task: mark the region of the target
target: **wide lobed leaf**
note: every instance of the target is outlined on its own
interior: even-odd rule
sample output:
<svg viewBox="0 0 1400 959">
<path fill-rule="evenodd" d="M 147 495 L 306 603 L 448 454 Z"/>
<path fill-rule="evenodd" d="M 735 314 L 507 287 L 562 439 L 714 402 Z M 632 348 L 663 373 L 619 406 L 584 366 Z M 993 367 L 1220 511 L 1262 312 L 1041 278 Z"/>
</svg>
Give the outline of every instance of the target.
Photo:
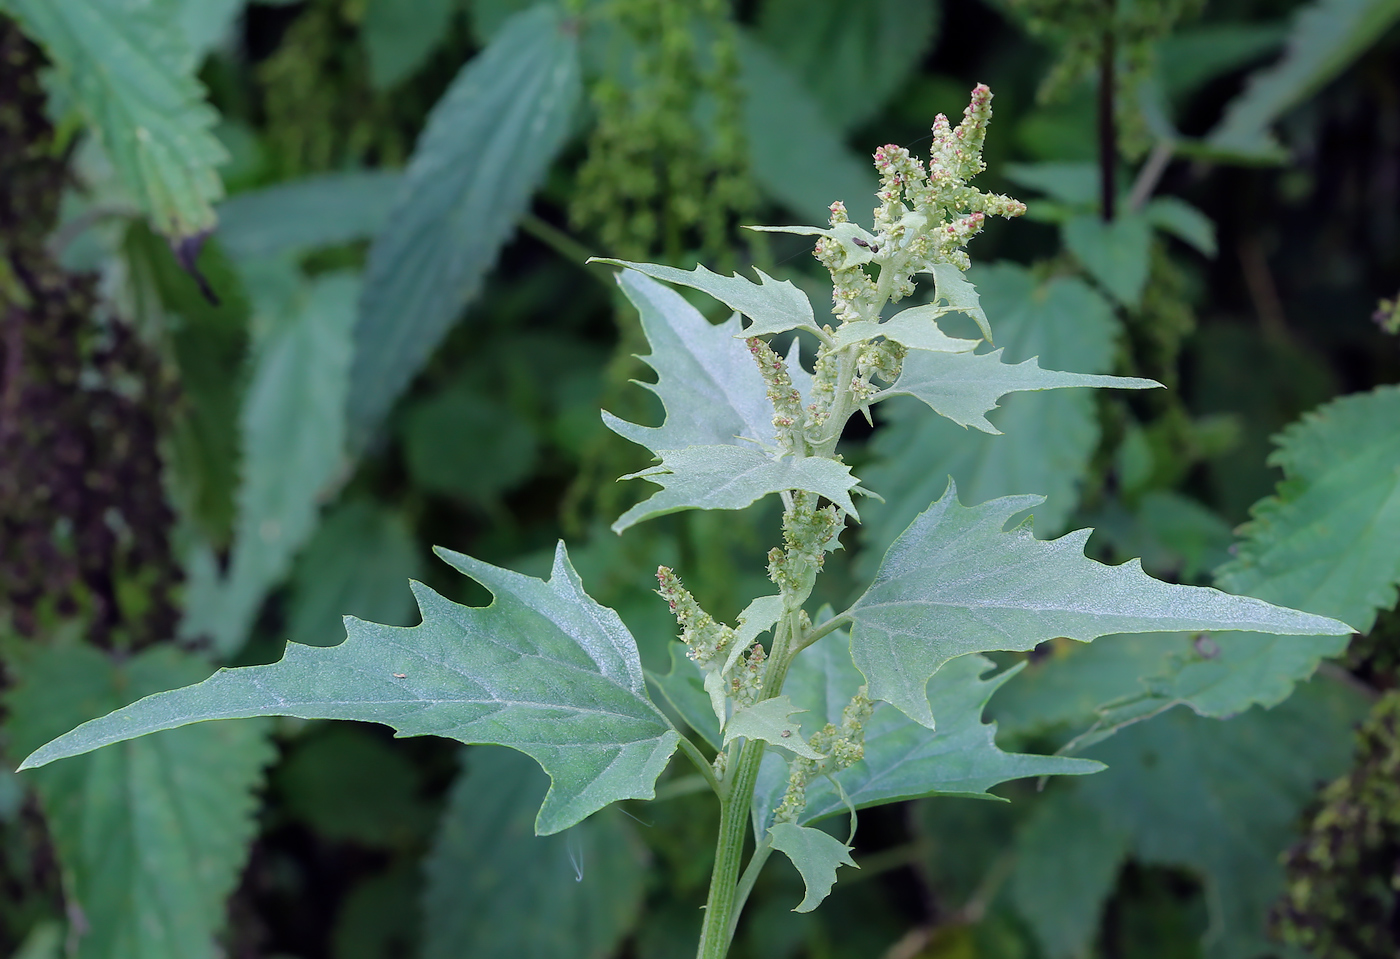
<svg viewBox="0 0 1400 959">
<path fill-rule="evenodd" d="M 997 407 L 997 400 L 1008 393 L 1079 387 L 1105 387 L 1135 389 L 1161 388 L 1160 382 L 1141 378 L 1071 373 L 1041 369 L 1035 357 L 1013 364 L 1002 362 L 1002 349 L 989 353 L 913 351 L 906 357 L 898 380 L 884 395 L 906 394 L 917 397 L 938 413 L 964 427 L 972 426 L 991 434 L 1001 433 L 984 415 Z"/>
<path fill-rule="evenodd" d="M 1091 774 L 1102 767 L 1096 763 L 1060 757 L 1004 753 L 995 743 L 996 724 L 983 724 L 982 715 L 988 699 L 1016 670 L 982 678 L 993 666 L 985 657 L 967 656 L 953 661 L 935 675 L 927 688 L 928 697 L 935 703 L 939 719 L 937 731 L 914 722 L 887 703 L 877 703 L 871 719 L 865 725 L 865 759 L 834 775 L 849 799 L 858 808 L 933 795 L 989 798 L 987 790 L 1001 782 L 1033 776 Z M 841 712 L 863 681 L 853 665 L 847 635 L 837 631 L 800 653 L 790 669 L 783 691 L 803 713 L 804 728 L 815 731 L 828 722 L 840 723 Z M 786 790 L 788 772 L 780 756 L 771 752 L 764 759 L 752 809 L 756 835 L 761 835 Z M 825 778 L 808 786 L 807 805 L 800 821 L 807 823 L 844 812 L 847 807 L 838 790 Z"/>
<path fill-rule="evenodd" d="M 335 648 L 288 646 L 280 663 L 219 671 L 202 683 L 150 696 L 65 734 L 32 754 L 21 768 L 34 767 L 156 731 L 200 721 L 269 715 L 360 720 L 388 724 L 402 735 L 440 735 L 464 742 L 509 745 L 535 758 L 554 781 L 535 822 L 540 835 L 562 831 L 619 798 L 652 798 L 654 785 L 680 738 L 647 697 L 635 641 L 616 614 L 589 598 L 560 543 L 549 582 L 527 577 L 442 549 L 443 559 L 492 591 L 496 601 L 484 608 L 461 607 L 420 584 L 413 584 L 424 622 L 412 628 L 382 626 L 346 618 L 348 640 Z"/>
<path fill-rule="evenodd" d="M 1112 567 L 1089 560 L 1082 551 L 1091 530 L 1080 530 L 1051 541 L 1036 540 L 1029 522 L 1005 532 L 1008 519 L 1043 502 L 1038 496 L 1009 496 L 970 508 L 959 503 L 952 482 L 943 497 L 915 520 L 888 551 L 872 585 L 851 608 L 853 660 L 870 682 L 871 697 L 891 702 L 911 718 L 931 727 L 934 720 L 924 691 L 929 679 L 948 661 L 967 653 L 995 650 L 1027 650 L 1056 636 L 1086 641 L 1113 633 L 1224 629 L 1311 636 L 1349 634 L 1352 628 L 1339 621 L 1205 588 L 1166 584 L 1145 575 L 1138 560 Z"/>
<path fill-rule="evenodd" d="M 847 465 L 823 458 L 772 458 L 755 448 L 723 445 L 659 451 L 663 462 L 646 470 L 627 475 L 623 479 L 644 478 L 665 488 L 629 510 L 611 526 L 618 534 L 642 520 L 686 509 L 742 509 L 768 494 L 789 490 L 807 490 L 831 500 L 853 517 L 859 518 L 848 491 L 858 483 Z"/>
<path fill-rule="evenodd" d="M 814 911 L 829 893 L 837 878 L 836 871 L 840 865 L 857 866 L 850 856 L 851 846 L 818 829 L 785 822 L 770 826 L 769 833 L 773 848 L 784 853 L 801 874 L 805 888 L 804 898 L 793 911 L 802 913 Z"/>
</svg>

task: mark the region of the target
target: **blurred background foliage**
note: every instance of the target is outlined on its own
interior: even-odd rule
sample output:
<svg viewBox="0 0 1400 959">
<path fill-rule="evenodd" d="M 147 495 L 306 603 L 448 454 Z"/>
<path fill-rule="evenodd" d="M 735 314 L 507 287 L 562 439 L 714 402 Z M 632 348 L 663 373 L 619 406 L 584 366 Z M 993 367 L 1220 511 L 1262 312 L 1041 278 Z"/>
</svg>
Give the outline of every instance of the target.
<svg viewBox="0 0 1400 959">
<path fill-rule="evenodd" d="M 1400 324 L 1400 4 L 1392 0 L 559 0 L 0 0 L 0 750 L 0 954 L 28 959 L 679 957 L 691 954 L 708 870 L 715 811 L 677 775 L 658 803 L 607 810 L 560 837 L 531 835 L 543 774 L 521 755 L 326 723 L 222 724 L 172 731 L 23 776 L 8 771 L 34 744 L 106 709 L 226 665 L 274 661 L 285 643 L 336 644 L 343 615 L 415 623 L 410 577 L 472 604 L 490 597 L 431 558 L 436 544 L 540 576 L 563 535 L 590 592 L 628 621 L 649 670 L 665 672 L 674 624 L 648 587 L 659 562 L 678 568 L 707 608 L 731 618 L 763 587 L 776 512 L 675 514 L 615 537 L 606 526 L 643 492 L 613 479 L 646 464 L 596 413 L 654 419 L 638 321 L 589 254 L 770 271 L 825 301 L 820 270 L 799 238 L 743 233 L 743 223 L 821 223 L 835 198 L 859 217 L 876 184 L 864 155 L 887 141 L 919 148 L 936 113 L 958 114 L 976 81 L 997 94 L 983 187 L 1030 201 L 1025 220 L 992 224 L 972 248 L 975 280 L 1010 361 L 1040 355 L 1048 368 L 1154 376 L 1171 391 L 1010 397 L 994 419 L 1009 437 L 969 434 L 892 402 L 844 450 L 868 486 L 881 492 L 825 579 L 826 599 L 843 606 L 907 522 L 956 478 L 964 501 L 1040 491 L 1039 536 L 1095 525 L 1089 551 L 1108 562 L 1139 556 L 1154 575 L 1304 602 L 1285 585 L 1250 582 L 1249 549 L 1315 483 L 1341 503 L 1372 504 L 1366 566 L 1317 608 L 1366 630 L 1350 648 L 1127 637 L 1041 647 L 989 707 L 1007 749 L 1083 748 L 1112 768 L 1084 781 L 1012 784 L 1006 805 L 939 797 L 863 813 L 853 870 L 819 913 L 797 916 L 798 876 L 781 865 L 764 874 L 736 941 L 735 956 L 917 959 L 1391 957 L 1400 952 L 1400 819 L 1395 586 L 1400 577 Z"/>
</svg>

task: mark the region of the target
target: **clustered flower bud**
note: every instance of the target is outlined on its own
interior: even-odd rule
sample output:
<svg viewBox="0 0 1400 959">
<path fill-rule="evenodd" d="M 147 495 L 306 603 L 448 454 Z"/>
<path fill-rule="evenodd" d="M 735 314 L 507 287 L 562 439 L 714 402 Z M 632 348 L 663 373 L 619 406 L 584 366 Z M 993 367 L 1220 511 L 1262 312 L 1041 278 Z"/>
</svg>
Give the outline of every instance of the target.
<svg viewBox="0 0 1400 959">
<path fill-rule="evenodd" d="M 749 337 L 746 343 L 757 364 L 767 387 L 767 395 L 775 410 L 773 421 L 780 445 L 789 452 L 805 453 L 805 445 L 801 437 L 806 417 L 800 393 L 794 386 L 783 359 L 764 341 L 757 337 Z"/>
<path fill-rule="evenodd" d="M 808 491 L 792 491 L 792 507 L 784 513 L 784 547 L 770 549 L 768 571 L 770 579 L 787 594 L 803 600 L 810 594 L 816 576 L 824 565 L 825 553 L 833 548 L 844 524 L 844 512 L 834 505 L 814 509 L 816 496 Z"/>
<path fill-rule="evenodd" d="M 814 760 L 798 756 L 790 760 L 788 788 L 775 813 L 775 822 L 796 822 L 805 808 L 807 787 L 820 776 L 830 775 L 845 769 L 864 758 L 865 726 L 873 712 L 873 703 L 868 696 L 868 687 L 862 686 L 844 709 L 840 726 L 829 723 L 809 738 L 809 745 L 815 751 L 823 754 L 823 758 Z"/>
<path fill-rule="evenodd" d="M 734 639 L 734 630 L 715 621 L 683 586 L 678 576 L 669 567 L 659 566 L 657 576 L 660 586 L 656 593 L 667 601 L 681 628 L 680 640 L 688 646 L 688 657 L 703 667 L 723 661 L 723 655 Z"/>
</svg>

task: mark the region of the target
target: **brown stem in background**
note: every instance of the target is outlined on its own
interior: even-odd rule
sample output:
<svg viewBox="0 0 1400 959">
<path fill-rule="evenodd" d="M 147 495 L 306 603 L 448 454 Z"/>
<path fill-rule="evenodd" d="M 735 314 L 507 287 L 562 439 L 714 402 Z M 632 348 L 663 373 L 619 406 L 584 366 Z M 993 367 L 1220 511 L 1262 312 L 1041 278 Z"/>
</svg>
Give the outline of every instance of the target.
<svg viewBox="0 0 1400 959">
<path fill-rule="evenodd" d="M 1114 99 L 1116 54 L 1113 17 L 1114 11 L 1114 0 L 1105 0 L 1108 22 L 1103 32 L 1100 62 L 1098 100 L 1098 122 L 1099 158 L 1101 185 L 1101 213 L 1104 222 L 1111 222 L 1115 217 L 1116 179 L 1116 132 Z"/>
</svg>

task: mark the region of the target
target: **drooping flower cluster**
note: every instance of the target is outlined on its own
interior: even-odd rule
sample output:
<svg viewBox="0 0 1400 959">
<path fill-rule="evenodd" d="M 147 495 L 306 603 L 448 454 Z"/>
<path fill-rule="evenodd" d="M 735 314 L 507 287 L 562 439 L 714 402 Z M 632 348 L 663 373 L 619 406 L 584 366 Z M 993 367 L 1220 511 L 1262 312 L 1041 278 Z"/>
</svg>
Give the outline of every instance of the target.
<svg viewBox="0 0 1400 959">
<path fill-rule="evenodd" d="M 728 650 L 735 636 L 733 629 L 716 621 L 710 614 L 704 611 L 670 568 L 661 565 L 657 572 L 659 588 L 656 593 L 666 600 L 681 629 L 679 638 L 688 648 L 688 656 L 703 668 L 722 659 Z"/>
<path fill-rule="evenodd" d="M 809 746 L 823 756 L 819 760 L 796 756 L 789 762 L 789 784 L 783 799 L 775 813 L 775 822 L 797 822 L 806 805 L 806 791 L 810 784 L 820 776 L 830 775 L 845 769 L 864 758 L 865 725 L 873 714 L 873 702 L 869 699 L 867 687 L 862 686 L 844 709 L 839 726 L 830 723 L 809 738 Z"/>
</svg>

